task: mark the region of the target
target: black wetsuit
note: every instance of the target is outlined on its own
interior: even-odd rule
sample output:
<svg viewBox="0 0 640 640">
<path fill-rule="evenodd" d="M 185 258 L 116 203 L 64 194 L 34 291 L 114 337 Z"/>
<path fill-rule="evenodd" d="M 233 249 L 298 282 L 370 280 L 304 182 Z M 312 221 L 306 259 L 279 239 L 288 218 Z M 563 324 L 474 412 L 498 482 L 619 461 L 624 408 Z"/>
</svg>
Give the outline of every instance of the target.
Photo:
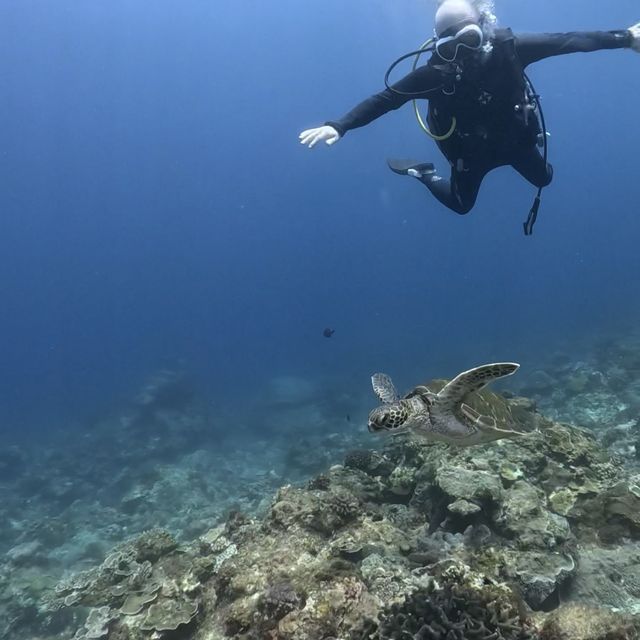
<svg viewBox="0 0 640 640">
<path fill-rule="evenodd" d="M 526 108 L 524 70 L 530 64 L 549 57 L 572 53 L 631 47 L 632 37 L 629 31 L 592 32 L 514 35 L 509 29 L 498 29 L 492 39 L 493 51 L 464 52 L 455 63 L 445 63 L 434 53 L 428 63 L 408 75 L 392 87 L 402 94 L 387 89 L 368 98 L 339 120 L 326 122 L 342 135 L 348 131 L 366 125 L 389 111 L 397 109 L 413 98 L 429 99 L 428 123 L 433 133 L 442 134 L 448 131 L 455 115 L 457 123 L 453 136 L 437 144 L 451 165 L 451 180 L 446 180 L 434 175 L 424 175 L 421 180 L 442 204 L 461 214 L 469 212 L 475 203 L 482 180 L 489 171 L 500 166 L 510 165 L 532 184 L 538 187 L 546 186 L 552 180 L 552 168 L 544 160 L 537 145 L 541 133 L 537 117 Z"/>
</svg>

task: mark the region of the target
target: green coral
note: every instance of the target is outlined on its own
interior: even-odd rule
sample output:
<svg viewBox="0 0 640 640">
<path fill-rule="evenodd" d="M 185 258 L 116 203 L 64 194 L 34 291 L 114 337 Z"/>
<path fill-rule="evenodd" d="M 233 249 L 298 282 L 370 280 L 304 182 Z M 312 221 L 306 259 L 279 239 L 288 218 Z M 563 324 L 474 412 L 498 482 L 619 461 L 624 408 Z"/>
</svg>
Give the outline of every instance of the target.
<svg viewBox="0 0 640 640">
<path fill-rule="evenodd" d="M 624 614 L 593 606 L 587 606 L 573 603 L 562 607 L 552 614 L 545 622 L 540 634 L 540 640 L 634 640 L 640 636 L 640 620 Z"/>
<path fill-rule="evenodd" d="M 51 602 L 51 607 L 92 606 L 82 638 L 101 638 L 113 629 L 114 637 L 130 640 L 139 637 L 140 631 L 170 631 L 190 622 L 197 614 L 202 586 L 201 578 L 211 576 L 215 560 L 199 555 L 204 548 L 201 542 L 188 549 L 178 549 L 175 540 L 168 532 L 153 529 L 117 547 L 99 567 L 72 577 L 56 586 L 57 602 Z"/>
<path fill-rule="evenodd" d="M 439 487 L 448 495 L 459 499 L 474 500 L 472 499 L 497 501 L 501 498 L 503 490 L 500 480 L 488 472 L 468 469 L 460 467 L 442 465 L 436 475 L 436 481 Z"/>
<path fill-rule="evenodd" d="M 141 626 L 143 630 L 160 632 L 167 631 L 175 631 L 179 626 L 189 624 L 197 614 L 198 608 L 198 604 L 192 601 L 180 599 L 162 599 L 149 607 L 145 618 Z"/>
<path fill-rule="evenodd" d="M 166 555 L 178 547 L 178 543 L 170 533 L 161 529 L 154 529 L 144 532 L 138 536 L 133 543 L 133 548 L 135 552 L 135 558 L 137 562 L 141 563 L 146 561 L 153 562 Z"/>
<path fill-rule="evenodd" d="M 416 469 L 408 466 L 397 466 L 389 477 L 389 486 L 392 493 L 399 496 L 403 496 L 410 495 L 413 491 L 416 485 Z"/>
</svg>

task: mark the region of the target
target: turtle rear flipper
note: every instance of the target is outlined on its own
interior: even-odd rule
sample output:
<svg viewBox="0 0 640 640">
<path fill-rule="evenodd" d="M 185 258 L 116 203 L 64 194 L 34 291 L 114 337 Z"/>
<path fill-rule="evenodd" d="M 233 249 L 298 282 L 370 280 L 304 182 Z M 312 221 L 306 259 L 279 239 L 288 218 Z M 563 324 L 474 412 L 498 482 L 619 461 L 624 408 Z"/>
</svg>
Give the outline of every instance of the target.
<svg viewBox="0 0 640 640">
<path fill-rule="evenodd" d="M 461 373 L 443 387 L 434 400 L 434 407 L 440 412 L 451 412 L 470 394 L 478 391 L 494 380 L 511 375 L 516 372 L 520 365 L 516 363 L 494 363 L 480 366 Z"/>
<path fill-rule="evenodd" d="M 371 378 L 373 390 L 378 399 L 385 404 L 390 404 L 398 401 L 400 397 L 391 379 L 387 374 L 381 373 L 375 373 Z"/>
</svg>

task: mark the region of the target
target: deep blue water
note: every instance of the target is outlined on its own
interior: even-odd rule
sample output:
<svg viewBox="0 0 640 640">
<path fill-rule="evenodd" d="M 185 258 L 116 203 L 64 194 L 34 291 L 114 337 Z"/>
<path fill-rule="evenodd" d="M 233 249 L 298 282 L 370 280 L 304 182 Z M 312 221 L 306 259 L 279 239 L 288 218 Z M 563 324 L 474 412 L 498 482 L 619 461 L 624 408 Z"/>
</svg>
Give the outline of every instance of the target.
<svg viewBox="0 0 640 640">
<path fill-rule="evenodd" d="M 489 175 L 473 213 L 463 218 L 444 210 L 420 185 L 392 174 L 385 166 L 386 155 L 442 160 L 416 125 L 409 106 L 345 137 L 337 146 L 310 151 L 298 145 L 298 131 L 337 117 L 382 86 L 383 74 L 391 60 L 420 44 L 432 31 L 433 4 L 376 0 L 281 2 L 219 0 L 175 2 L 4 0 L 0 4 L 0 422 L 7 437 L 60 428 L 113 405 L 157 367 L 179 363 L 200 378 L 213 401 L 224 402 L 261 387 L 273 375 L 319 376 L 359 392 L 374 370 L 387 370 L 408 385 L 419 375 L 448 375 L 484 361 L 506 359 L 529 363 L 559 345 L 636 325 L 640 316 L 639 278 L 640 186 L 638 179 L 640 56 L 624 50 L 553 58 L 529 69 L 545 104 L 556 180 L 547 190 L 534 237 L 524 238 L 521 228 L 535 191 L 509 168 Z M 626 28 L 640 19 L 637 2 L 593 3 L 543 0 L 533 3 L 498 2 L 499 22 L 519 32 Z M 321 335 L 325 325 L 337 330 L 329 341 Z"/>
</svg>

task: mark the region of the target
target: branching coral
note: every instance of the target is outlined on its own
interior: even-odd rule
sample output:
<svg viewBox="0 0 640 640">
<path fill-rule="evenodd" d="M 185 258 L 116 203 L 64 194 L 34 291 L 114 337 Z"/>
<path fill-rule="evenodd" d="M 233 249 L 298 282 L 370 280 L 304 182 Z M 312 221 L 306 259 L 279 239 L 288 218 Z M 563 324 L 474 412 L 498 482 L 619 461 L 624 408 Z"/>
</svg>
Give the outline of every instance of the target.
<svg viewBox="0 0 640 640">
<path fill-rule="evenodd" d="M 298 594 L 291 584 L 284 582 L 279 582 L 269 586 L 260 599 L 259 608 L 264 615 L 266 619 L 273 621 L 279 620 L 296 608 L 304 606 L 304 598 Z"/>
<path fill-rule="evenodd" d="M 344 463 L 346 467 L 360 470 L 366 472 L 370 470 L 373 465 L 374 459 L 374 451 L 363 449 L 355 449 L 350 451 L 346 454 Z"/>
<path fill-rule="evenodd" d="M 378 622 L 369 622 L 356 638 L 360 640 L 388 640 L 398 638 L 410 638 L 417 640 L 534 640 L 533 632 L 522 619 L 514 603 L 508 596 L 508 592 L 491 586 L 480 588 L 463 585 L 451 580 L 439 587 L 433 584 L 428 588 L 416 591 L 407 597 L 403 603 L 390 606 L 380 613 Z"/>
</svg>

